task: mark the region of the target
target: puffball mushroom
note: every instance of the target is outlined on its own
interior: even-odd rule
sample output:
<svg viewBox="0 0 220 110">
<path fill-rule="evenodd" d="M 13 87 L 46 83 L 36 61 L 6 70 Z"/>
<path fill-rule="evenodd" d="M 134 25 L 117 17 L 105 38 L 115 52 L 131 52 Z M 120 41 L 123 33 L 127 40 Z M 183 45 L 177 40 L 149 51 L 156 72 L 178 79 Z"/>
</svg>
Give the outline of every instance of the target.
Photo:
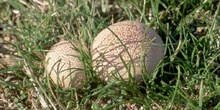
<svg viewBox="0 0 220 110">
<path fill-rule="evenodd" d="M 84 72 L 82 70 L 83 66 L 80 61 L 77 57 L 79 56 L 78 52 L 75 51 L 73 47 L 76 45 L 75 43 L 67 41 L 60 41 L 51 48 L 46 55 L 46 66 L 45 64 L 46 73 L 50 76 L 54 83 L 62 87 L 68 88 L 73 86 L 77 86 L 80 85 L 83 80 L 84 80 L 85 76 Z"/>
<path fill-rule="evenodd" d="M 95 38 L 92 46 L 93 60 L 93 65 L 96 69 L 99 77 L 106 81 L 111 81 L 116 77 L 121 78 L 124 80 L 128 80 L 130 76 L 134 77 L 136 82 L 140 82 L 142 79 L 142 75 L 146 75 L 147 73 L 152 74 L 155 69 L 157 65 L 162 59 L 164 55 L 164 43 L 160 37 L 153 29 L 149 28 L 144 24 L 139 22 L 131 21 L 123 21 L 111 25 L 107 28 L 101 31 Z M 145 73 L 141 70 L 146 70 Z"/>
</svg>

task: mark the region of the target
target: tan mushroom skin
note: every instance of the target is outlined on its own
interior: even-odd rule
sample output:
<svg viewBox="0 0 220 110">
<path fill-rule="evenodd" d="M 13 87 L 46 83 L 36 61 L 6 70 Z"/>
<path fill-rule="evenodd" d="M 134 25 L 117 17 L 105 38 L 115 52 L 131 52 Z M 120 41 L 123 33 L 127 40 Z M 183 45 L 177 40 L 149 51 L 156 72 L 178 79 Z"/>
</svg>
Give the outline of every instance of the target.
<svg viewBox="0 0 220 110">
<path fill-rule="evenodd" d="M 144 24 L 139 22 L 131 21 L 123 21 L 114 24 L 103 30 L 95 37 L 92 47 L 93 59 L 93 65 L 97 72 L 99 77 L 104 80 L 107 81 L 113 80 L 115 77 L 120 78 L 127 81 L 130 75 L 135 78 L 136 82 L 142 81 L 142 75 L 146 75 L 146 73 L 152 74 L 155 69 L 157 65 L 164 55 L 164 43 L 160 37 L 153 29 L 149 28 Z M 145 73 L 142 72 L 143 68 L 146 69 Z"/>
<path fill-rule="evenodd" d="M 46 66 L 45 64 L 46 73 L 50 76 L 54 83 L 59 85 L 59 86 L 67 88 L 80 85 L 83 80 L 84 80 L 85 76 L 84 72 L 82 70 L 82 65 L 78 58 L 77 58 L 79 55 L 73 48 L 74 43 L 70 43 L 69 41 L 60 41 L 52 47 L 46 55 Z"/>
</svg>

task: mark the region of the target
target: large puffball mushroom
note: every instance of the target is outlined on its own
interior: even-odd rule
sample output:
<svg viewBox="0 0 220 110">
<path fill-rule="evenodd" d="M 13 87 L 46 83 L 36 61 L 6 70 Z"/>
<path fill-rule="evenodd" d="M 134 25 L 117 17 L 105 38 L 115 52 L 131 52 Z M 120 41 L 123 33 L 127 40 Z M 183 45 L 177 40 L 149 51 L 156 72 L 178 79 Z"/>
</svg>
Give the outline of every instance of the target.
<svg viewBox="0 0 220 110">
<path fill-rule="evenodd" d="M 115 77 L 120 78 L 124 80 L 128 80 L 132 75 L 136 82 L 140 82 L 142 79 L 142 74 L 143 76 L 147 73 L 152 74 L 155 69 L 157 65 L 162 59 L 164 55 L 164 43 L 160 37 L 153 29 L 149 28 L 144 24 L 139 22 L 131 21 L 122 21 L 124 22 L 119 22 L 111 25 L 107 28 L 101 31 L 95 38 L 92 46 L 93 60 L 93 65 L 97 72 L 98 76 L 102 79 L 106 81 L 112 81 Z M 142 70 L 146 70 L 144 74 Z"/>
<path fill-rule="evenodd" d="M 59 85 L 61 87 L 67 88 L 79 86 L 83 81 L 85 79 L 85 75 L 83 71 L 82 72 L 83 67 L 79 59 L 78 60 L 79 54 L 77 51 L 75 51 L 73 47 L 77 45 L 76 44 L 72 42 L 66 41 L 60 41 L 51 48 L 46 55 L 46 59 L 45 57 L 46 63 L 45 67 L 46 71 L 46 74 L 51 77 L 51 78 L 55 84 Z"/>
</svg>

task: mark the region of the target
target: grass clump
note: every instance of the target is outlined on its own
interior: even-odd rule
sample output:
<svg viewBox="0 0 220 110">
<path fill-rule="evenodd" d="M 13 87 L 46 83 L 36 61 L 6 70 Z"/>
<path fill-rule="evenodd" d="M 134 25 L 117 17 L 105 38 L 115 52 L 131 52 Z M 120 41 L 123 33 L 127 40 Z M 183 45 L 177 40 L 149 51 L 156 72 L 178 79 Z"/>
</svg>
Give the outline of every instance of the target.
<svg viewBox="0 0 220 110">
<path fill-rule="evenodd" d="M 218 1 L 212 0 L 181 1 L 167 0 L 144 0 L 140 1 L 124 0 L 120 1 L 112 0 L 91 1 L 71 0 L 49 2 L 40 0 L 30 1 L 25 0 L 21 1 L 4 0 L 0 2 L 0 98 L 0 108 L 15 109 L 114 109 L 112 108 L 121 109 L 220 109 L 219 99 L 220 95 L 219 84 L 220 63 L 219 10 L 220 6 Z M 95 73 L 92 67 L 91 54 L 91 44 L 95 36 L 103 29 L 114 22 L 123 20 L 136 20 L 150 25 L 156 30 L 163 40 L 165 44 L 165 56 L 158 66 L 154 73 L 141 84 L 121 81 L 119 80 L 114 82 L 106 83 L 96 78 Z M 44 76 L 44 56 L 51 46 L 61 39 L 70 40 L 76 40 L 78 43 L 87 47 L 87 51 L 80 51 L 86 74 L 90 76 L 87 82 L 80 88 L 63 89 L 55 85 Z"/>
</svg>

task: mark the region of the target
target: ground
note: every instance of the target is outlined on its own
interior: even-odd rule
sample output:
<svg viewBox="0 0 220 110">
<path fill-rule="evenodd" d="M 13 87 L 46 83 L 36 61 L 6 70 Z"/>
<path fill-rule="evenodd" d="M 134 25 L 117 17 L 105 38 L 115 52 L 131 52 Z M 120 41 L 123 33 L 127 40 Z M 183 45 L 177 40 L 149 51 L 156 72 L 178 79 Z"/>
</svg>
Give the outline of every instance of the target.
<svg viewBox="0 0 220 110">
<path fill-rule="evenodd" d="M 220 18 L 219 11 L 220 5 L 217 0 L 178 1 L 170 0 L 141 0 L 139 1 L 125 0 L 118 1 L 114 0 L 66 0 L 58 1 L 36 0 L 2 0 L 0 3 L 0 109 L 77 109 L 126 109 L 130 110 L 147 109 L 171 109 L 175 110 L 184 109 L 220 109 L 220 47 L 220 35 L 219 31 L 220 23 Z M 154 72 L 140 84 L 118 80 L 114 82 L 106 83 L 95 76 L 91 61 L 91 44 L 95 36 L 103 29 L 109 25 L 124 20 L 128 20 L 139 21 L 153 28 L 161 37 L 165 44 L 164 58 L 158 65 Z M 44 74 L 45 56 L 50 47 L 62 39 L 69 40 L 76 40 L 80 44 L 85 44 L 87 50 L 82 52 L 83 59 L 82 61 L 85 65 L 84 70 L 89 77 L 85 83 L 80 87 L 75 87 L 68 89 L 62 88 L 56 85 Z"/>
</svg>

